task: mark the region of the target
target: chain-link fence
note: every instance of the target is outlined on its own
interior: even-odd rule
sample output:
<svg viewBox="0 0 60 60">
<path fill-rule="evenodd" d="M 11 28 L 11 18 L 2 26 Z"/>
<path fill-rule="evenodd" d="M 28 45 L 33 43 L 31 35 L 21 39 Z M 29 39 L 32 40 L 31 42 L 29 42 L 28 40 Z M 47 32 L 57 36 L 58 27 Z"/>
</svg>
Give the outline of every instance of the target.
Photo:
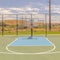
<svg viewBox="0 0 60 60">
<path fill-rule="evenodd" d="M 51 27 L 52 27 L 50 32 L 49 30 L 49 15 L 47 14 L 2 14 L 4 15 L 0 15 L 0 35 L 23 35 L 21 36 L 30 35 L 28 36 L 33 35 L 44 35 L 44 36 L 48 34 L 46 33 L 50 34 L 48 33 L 54 34 L 55 33 L 59 33 L 60 29 L 60 14 L 52 14 L 51 17 Z"/>
<path fill-rule="evenodd" d="M 52 26 L 51 31 L 55 32 L 53 31 L 58 32 L 60 31 L 60 14 L 52 14 L 51 21 L 51 28 Z"/>
</svg>

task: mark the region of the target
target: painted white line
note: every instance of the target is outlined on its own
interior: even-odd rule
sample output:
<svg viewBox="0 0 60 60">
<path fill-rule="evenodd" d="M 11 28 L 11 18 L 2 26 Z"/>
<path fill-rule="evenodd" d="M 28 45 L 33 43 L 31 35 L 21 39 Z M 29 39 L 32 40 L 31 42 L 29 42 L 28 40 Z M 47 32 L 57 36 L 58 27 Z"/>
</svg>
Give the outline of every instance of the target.
<svg viewBox="0 0 60 60">
<path fill-rule="evenodd" d="M 57 53 L 60 54 L 60 51 L 56 51 L 56 52 L 42 53 L 46 55 L 46 54 L 57 54 Z M 19 53 L 11 53 L 11 52 L 0 52 L 0 54 L 14 54 L 14 55 Z M 24 54 L 25 56 L 26 54 L 23 53 L 20 53 L 20 54 Z M 31 55 L 36 55 L 36 54 L 31 54 Z M 30 55 L 29 53 L 28 55 Z M 37 54 L 38 55 L 38 54 Z"/>
<path fill-rule="evenodd" d="M 9 46 L 17 40 L 17 39 L 6 46 L 6 50 L 12 53 L 17 54 L 46 54 L 51 52 L 55 50 L 55 48 L 56 48 L 54 44 L 45 37 L 47 41 L 48 40 L 53 46 L 53 49 L 43 52 L 33 53 L 21 53 L 23 52 L 19 53 L 21 52 L 16 52 L 8 49 Z"/>
<path fill-rule="evenodd" d="M 55 47 L 48 52 L 50 52 L 54 51 L 56 48 L 55 44 L 54 44 L 46 37 L 45 37 L 47 41 L 48 41 Z"/>
</svg>

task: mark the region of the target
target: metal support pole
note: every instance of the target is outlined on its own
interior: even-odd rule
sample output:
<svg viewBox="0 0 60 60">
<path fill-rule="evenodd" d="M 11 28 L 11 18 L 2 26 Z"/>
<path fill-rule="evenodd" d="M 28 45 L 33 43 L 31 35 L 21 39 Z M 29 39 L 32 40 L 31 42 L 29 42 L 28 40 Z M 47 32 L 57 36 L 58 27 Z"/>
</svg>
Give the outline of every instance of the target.
<svg viewBox="0 0 60 60">
<path fill-rule="evenodd" d="M 22 15 L 21 22 L 22 32 L 24 29 L 24 25 L 23 14 Z"/>
<path fill-rule="evenodd" d="M 3 35 L 4 29 L 3 18 L 3 13 L 2 15 L 2 37 Z"/>
<path fill-rule="evenodd" d="M 47 37 L 47 15 L 45 13 L 45 37 Z"/>
<path fill-rule="evenodd" d="M 31 15 L 31 39 L 33 36 L 33 25 L 32 14 Z"/>
<path fill-rule="evenodd" d="M 51 0 L 49 0 L 49 31 L 51 31 Z"/>
<path fill-rule="evenodd" d="M 18 14 L 16 14 L 16 35 L 18 35 Z"/>
</svg>

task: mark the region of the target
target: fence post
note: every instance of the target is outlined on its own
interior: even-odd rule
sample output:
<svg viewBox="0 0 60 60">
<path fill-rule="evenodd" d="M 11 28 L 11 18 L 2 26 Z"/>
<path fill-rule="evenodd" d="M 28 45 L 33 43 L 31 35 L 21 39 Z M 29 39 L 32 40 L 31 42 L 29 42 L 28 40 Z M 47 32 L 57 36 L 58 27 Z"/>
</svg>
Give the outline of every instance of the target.
<svg viewBox="0 0 60 60">
<path fill-rule="evenodd" d="M 47 14 L 45 14 L 45 37 L 47 37 L 47 31 L 48 33 L 47 28 Z"/>
<path fill-rule="evenodd" d="M 31 15 L 31 39 L 33 36 L 33 25 L 32 14 Z"/>
<path fill-rule="evenodd" d="M 2 15 L 2 37 L 3 35 L 4 30 L 3 19 L 3 13 Z"/>
<path fill-rule="evenodd" d="M 16 14 L 16 35 L 18 35 L 18 14 Z"/>
</svg>

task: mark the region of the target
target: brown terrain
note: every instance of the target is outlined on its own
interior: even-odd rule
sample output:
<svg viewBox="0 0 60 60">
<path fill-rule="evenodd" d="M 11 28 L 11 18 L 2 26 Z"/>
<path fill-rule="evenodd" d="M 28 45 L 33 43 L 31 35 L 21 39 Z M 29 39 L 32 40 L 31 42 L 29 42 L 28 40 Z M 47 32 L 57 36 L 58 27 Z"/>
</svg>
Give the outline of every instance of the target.
<svg viewBox="0 0 60 60">
<path fill-rule="evenodd" d="M 28 21 L 24 20 L 17 20 L 19 21 L 15 20 L 5 20 L 4 19 L 3 24 L 5 30 L 10 30 L 15 31 L 16 29 L 17 24 L 18 26 L 19 27 L 25 26 L 26 27 L 27 25 L 28 29 L 29 29 L 31 25 L 32 24 Z M 34 30 L 41 30 L 42 31 L 46 29 L 44 29 L 45 23 L 41 22 L 35 22 L 34 21 L 33 26 L 35 26 Z M 52 25 L 52 29 L 50 30 L 55 31 L 60 31 L 60 24 L 58 23 L 53 23 Z M 0 20 L 0 31 L 2 31 L 2 22 Z M 18 30 L 22 30 L 21 28 L 18 28 Z M 39 27 L 40 28 L 37 27 L 38 25 Z M 24 30 L 26 30 L 26 29 L 22 29 Z M 17 23 L 17 22 L 18 22 L 19 23 Z"/>
</svg>

